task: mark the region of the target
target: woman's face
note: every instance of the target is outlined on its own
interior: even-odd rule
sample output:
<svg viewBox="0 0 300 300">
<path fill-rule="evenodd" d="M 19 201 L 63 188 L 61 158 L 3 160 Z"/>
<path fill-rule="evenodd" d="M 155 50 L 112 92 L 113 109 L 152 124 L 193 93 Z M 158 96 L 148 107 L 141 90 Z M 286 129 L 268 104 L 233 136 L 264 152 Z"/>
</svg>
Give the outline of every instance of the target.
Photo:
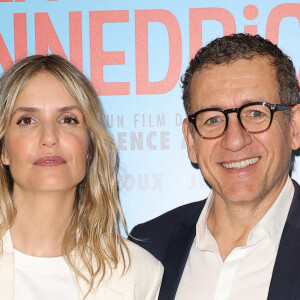
<svg viewBox="0 0 300 300">
<path fill-rule="evenodd" d="M 18 96 L 15 104 L 9 126 L 4 138 L 4 148 L 1 157 L 2 163 L 9 166 L 14 183 L 14 192 L 16 189 L 26 192 L 75 190 L 77 185 L 81 182 L 85 175 L 86 169 L 87 151 L 89 142 L 89 138 L 86 124 L 82 113 L 76 101 L 60 81 L 53 76 L 46 72 L 38 72 L 28 83 Z"/>
</svg>

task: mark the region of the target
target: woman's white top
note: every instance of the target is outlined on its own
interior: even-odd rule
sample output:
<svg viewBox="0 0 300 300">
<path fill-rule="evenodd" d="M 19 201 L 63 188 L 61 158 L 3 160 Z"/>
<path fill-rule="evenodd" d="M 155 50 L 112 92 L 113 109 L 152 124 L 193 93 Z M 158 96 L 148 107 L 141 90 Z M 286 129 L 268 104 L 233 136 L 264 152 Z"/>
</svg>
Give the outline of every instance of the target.
<svg viewBox="0 0 300 300">
<path fill-rule="evenodd" d="M 32 275 L 35 273 L 31 260 L 24 266 L 23 255 L 21 258 L 14 250 L 9 229 L 2 238 L 3 244 L 3 251 L 0 257 L 0 299 L 10 300 L 55 299 L 61 299 L 66 300 L 73 299 L 82 300 L 89 290 L 89 285 L 80 277 L 76 278 L 76 282 L 69 279 L 72 275 L 65 264 L 66 272 L 58 272 L 55 276 L 51 268 L 45 268 L 49 271 L 46 277 L 39 271 L 34 280 L 31 281 L 32 289 L 30 296 L 25 295 L 23 286 L 27 286 L 27 281 L 25 281 L 22 272 L 33 269 L 33 272 L 29 271 Z M 123 240 L 128 248 L 130 256 L 130 266 L 124 274 L 124 265 L 121 259 L 119 264 L 109 272 L 105 273 L 105 277 L 93 291 L 88 294 L 86 300 L 97 300 L 101 299 L 110 300 L 153 300 L 158 298 L 158 293 L 162 278 L 163 272 L 162 264 L 144 249 L 125 239 Z M 84 272 L 84 275 L 88 276 L 86 267 L 79 254 L 74 251 L 72 254 L 75 260 L 77 260 L 78 268 Z M 129 266 L 129 257 L 125 254 L 125 266 Z M 49 296 L 52 292 L 56 292 L 58 296 Z M 38 286 L 39 294 L 31 294 L 36 292 L 36 286 Z M 58 275 L 63 277 L 56 281 L 55 279 Z M 75 286 L 75 288 L 65 287 L 70 285 Z M 71 290 L 72 295 L 65 290 Z M 47 284 L 47 290 L 44 289 Z M 65 283 L 61 282 L 65 279 Z"/>
<path fill-rule="evenodd" d="M 14 300 L 41 300 L 39 299 L 48 300 L 78 300 L 78 292 L 75 277 L 62 256 L 58 257 L 41 257 L 31 256 L 14 249 L 14 294 Z"/>
</svg>

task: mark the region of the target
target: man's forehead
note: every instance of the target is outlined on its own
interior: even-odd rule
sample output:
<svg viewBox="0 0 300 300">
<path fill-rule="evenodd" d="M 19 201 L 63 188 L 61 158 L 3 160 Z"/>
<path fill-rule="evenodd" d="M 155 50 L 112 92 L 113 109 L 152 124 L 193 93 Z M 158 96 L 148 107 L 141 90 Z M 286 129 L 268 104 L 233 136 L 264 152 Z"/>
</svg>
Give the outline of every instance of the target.
<svg viewBox="0 0 300 300">
<path fill-rule="evenodd" d="M 268 64 L 271 68 L 269 69 L 275 71 L 276 69 L 273 63 L 272 64 L 273 59 L 268 55 L 255 55 L 248 58 L 247 57 L 230 60 L 226 62 L 218 64 L 212 63 L 207 63 L 203 65 L 198 69 L 196 69 L 192 77 L 192 81 L 195 75 L 199 74 L 198 75 L 202 73 L 209 74 L 209 71 L 219 70 L 226 69 L 230 68 L 235 65 L 241 65 L 250 63 L 251 65 L 254 64 L 263 64 L 267 66 Z"/>
<path fill-rule="evenodd" d="M 198 109 L 204 108 L 199 106 L 199 101 L 203 102 L 204 107 L 211 107 L 206 102 L 211 99 L 215 100 L 224 98 L 224 101 L 233 98 L 241 98 L 243 102 L 251 102 L 251 98 L 253 97 L 253 101 L 259 101 L 259 97 L 278 97 L 278 86 L 275 67 L 271 63 L 269 57 L 263 56 L 265 57 L 255 57 L 251 59 L 239 59 L 232 62 L 215 65 L 211 64 L 206 66 L 200 70 L 196 71 L 193 75 L 191 83 L 191 107 Z M 197 104 L 195 108 L 195 103 Z"/>
</svg>

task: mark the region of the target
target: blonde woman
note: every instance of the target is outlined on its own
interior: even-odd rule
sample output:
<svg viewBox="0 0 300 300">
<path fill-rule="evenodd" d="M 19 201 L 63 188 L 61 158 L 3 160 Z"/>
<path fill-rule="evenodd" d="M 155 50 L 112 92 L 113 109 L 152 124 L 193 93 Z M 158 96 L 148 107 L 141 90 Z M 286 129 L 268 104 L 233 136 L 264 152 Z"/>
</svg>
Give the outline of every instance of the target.
<svg viewBox="0 0 300 300">
<path fill-rule="evenodd" d="M 0 279 L 1 299 L 14 300 L 26 299 L 60 300 L 91 299 L 119 300 L 148 300 L 157 298 L 163 270 L 161 264 L 147 252 L 120 236 L 118 219 L 124 220 L 118 197 L 116 177 L 116 149 L 113 141 L 106 130 L 103 112 L 96 93 L 85 76 L 67 61 L 56 55 L 44 56 L 35 55 L 24 59 L 13 66 L 0 78 L 0 144 L 1 148 L 0 179 L 0 236 L 1 240 Z"/>
</svg>

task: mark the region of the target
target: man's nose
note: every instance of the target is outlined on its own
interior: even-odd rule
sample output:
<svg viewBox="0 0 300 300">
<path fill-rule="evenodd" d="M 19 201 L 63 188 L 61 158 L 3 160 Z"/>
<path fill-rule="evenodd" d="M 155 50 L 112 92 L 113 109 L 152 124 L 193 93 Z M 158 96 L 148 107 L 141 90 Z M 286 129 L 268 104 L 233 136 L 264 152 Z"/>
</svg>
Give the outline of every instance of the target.
<svg viewBox="0 0 300 300">
<path fill-rule="evenodd" d="M 234 152 L 236 152 L 242 149 L 248 145 L 252 142 L 252 138 L 250 134 L 243 128 L 238 119 L 236 113 L 232 113 L 228 115 L 228 125 L 226 130 L 222 138 L 222 145 L 225 149 L 230 150 Z"/>
<path fill-rule="evenodd" d="M 40 146 L 43 147 L 45 146 L 48 147 L 58 146 L 59 145 L 58 132 L 58 128 L 51 122 L 46 122 L 48 123 L 44 123 L 41 127 L 40 140 Z"/>
</svg>

